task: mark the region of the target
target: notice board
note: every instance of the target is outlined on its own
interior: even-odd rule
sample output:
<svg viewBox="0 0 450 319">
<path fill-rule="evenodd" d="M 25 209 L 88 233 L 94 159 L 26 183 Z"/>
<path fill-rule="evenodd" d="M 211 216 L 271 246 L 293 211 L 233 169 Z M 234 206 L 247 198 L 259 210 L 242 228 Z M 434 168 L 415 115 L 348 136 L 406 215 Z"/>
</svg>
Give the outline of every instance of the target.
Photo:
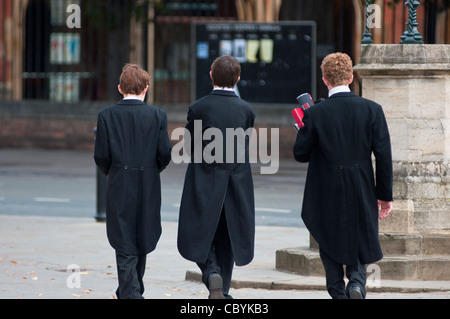
<svg viewBox="0 0 450 319">
<path fill-rule="evenodd" d="M 249 23 L 241 22 L 213 23 L 193 23 L 193 51 L 193 95 L 196 100 L 209 94 L 213 88 L 209 74 L 211 65 L 216 58 L 223 55 L 232 55 L 240 61 L 242 69 L 241 80 L 237 86 L 237 91 L 242 98 L 249 102 L 258 103 L 295 103 L 298 95 L 308 92 L 315 98 L 316 50 L 316 26 L 314 22 Z"/>
</svg>

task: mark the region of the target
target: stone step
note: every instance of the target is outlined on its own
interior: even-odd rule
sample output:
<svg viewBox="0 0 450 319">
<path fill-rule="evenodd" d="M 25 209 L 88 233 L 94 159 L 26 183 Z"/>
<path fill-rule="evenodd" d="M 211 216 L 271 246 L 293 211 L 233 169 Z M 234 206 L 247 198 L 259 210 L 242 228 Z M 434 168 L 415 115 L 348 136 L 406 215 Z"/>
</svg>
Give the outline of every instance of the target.
<svg viewBox="0 0 450 319">
<path fill-rule="evenodd" d="M 379 262 L 375 264 L 379 266 L 380 279 L 391 280 L 450 280 L 450 256 L 386 256 Z M 283 271 L 292 272 L 304 276 L 324 276 L 325 274 L 318 250 L 305 247 L 298 248 L 289 248 L 276 251 L 276 269 Z M 372 267 L 371 270 L 374 271 L 377 269 Z"/>
<path fill-rule="evenodd" d="M 379 233 L 379 239 L 384 257 L 393 256 L 450 256 L 450 235 L 444 234 L 413 234 L 391 233 Z M 319 249 L 317 242 L 310 235 L 310 249 Z"/>
<path fill-rule="evenodd" d="M 382 249 L 385 256 L 394 256 L 398 255 L 403 256 L 450 256 L 450 235 L 432 234 L 407 234 L 385 233 L 379 235 L 379 238 Z"/>
</svg>

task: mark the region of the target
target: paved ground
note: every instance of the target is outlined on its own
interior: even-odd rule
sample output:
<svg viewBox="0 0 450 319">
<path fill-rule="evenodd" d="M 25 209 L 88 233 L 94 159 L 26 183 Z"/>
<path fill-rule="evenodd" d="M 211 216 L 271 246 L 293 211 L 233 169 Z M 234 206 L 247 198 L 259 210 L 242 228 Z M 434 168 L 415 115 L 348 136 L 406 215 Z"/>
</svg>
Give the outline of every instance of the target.
<svg viewBox="0 0 450 319">
<path fill-rule="evenodd" d="M 92 173 L 91 154 L 83 152 L 26 150 L 0 150 L 0 299 L 113 299 L 117 283 L 114 252 L 106 240 L 105 224 L 95 222 L 93 216 L 95 209 L 95 180 Z M 330 299 L 324 288 L 324 278 L 304 277 L 275 270 L 275 253 L 277 249 L 308 245 L 309 235 L 294 212 L 297 198 L 291 198 L 303 187 L 300 179 L 305 170 L 285 164 L 278 175 L 269 177 L 255 176 L 255 186 L 257 193 L 257 204 L 261 209 L 258 214 L 255 260 L 248 266 L 235 269 L 232 295 L 237 299 Z M 185 280 L 187 274 L 194 280 L 199 279 L 197 266 L 181 258 L 176 249 L 176 201 L 180 195 L 180 183 L 184 172 L 182 168 L 175 168 L 163 178 L 165 197 L 163 216 L 163 235 L 155 252 L 148 256 L 147 269 L 144 280 L 146 287 L 145 297 L 149 299 L 206 299 L 208 295 L 203 285 L 198 282 Z M 381 288 L 367 296 L 372 299 L 450 299 L 450 282 L 394 281 L 381 281 Z"/>
<path fill-rule="evenodd" d="M 2 215 L 0 219 L 0 232 L 2 236 L 0 242 L 0 298 L 13 299 L 105 299 L 113 298 L 117 282 L 114 253 L 106 241 L 105 225 L 87 218 L 14 216 Z M 234 286 L 243 288 L 231 290 L 232 295 L 237 299 L 330 299 L 324 289 L 324 278 L 303 277 L 281 272 L 275 270 L 275 251 L 294 242 L 306 246 L 308 235 L 304 229 L 287 227 L 259 226 L 257 230 L 257 243 L 255 260 L 250 266 L 235 269 L 234 278 Z M 145 297 L 152 299 L 207 299 L 207 292 L 202 284 L 185 280 L 186 272 L 199 273 L 196 266 L 180 257 L 176 248 L 176 234 L 177 224 L 173 222 L 163 222 L 164 233 L 156 251 L 148 256 L 147 270 L 145 277 L 146 290 Z M 368 298 L 450 298 L 450 284 L 443 282 L 389 282 L 381 284 L 397 293 L 371 293 Z M 405 293 L 416 288 L 425 289 L 425 293 Z M 283 289 L 281 285 L 290 286 L 291 289 Z M 256 289 L 264 286 L 267 289 Z M 72 274 L 71 269 L 77 270 Z"/>
</svg>

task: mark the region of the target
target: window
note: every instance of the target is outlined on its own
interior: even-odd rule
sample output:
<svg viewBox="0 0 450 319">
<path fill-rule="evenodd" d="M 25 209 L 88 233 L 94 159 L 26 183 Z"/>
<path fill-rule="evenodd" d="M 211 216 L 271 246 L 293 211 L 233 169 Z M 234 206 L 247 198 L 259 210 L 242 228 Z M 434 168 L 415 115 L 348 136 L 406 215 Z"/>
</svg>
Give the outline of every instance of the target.
<svg viewBox="0 0 450 319">
<path fill-rule="evenodd" d="M 121 69 L 130 59 L 130 11 L 135 1 L 117 0 L 30 0 L 26 10 L 25 44 L 24 67 L 22 75 L 23 83 L 23 99 L 43 99 L 57 102 L 74 103 L 81 101 L 95 101 L 116 100 L 120 97 L 117 88 Z M 73 12 L 67 10 L 68 5 L 77 4 L 81 9 L 81 28 L 70 28 L 67 22 Z"/>
<path fill-rule="evenodd" d="M 187 104 L 191 103 L 193 98 L 192 85 L 192 57 L 191 26 L 194 21 L 217 21 L 236 20 L 236 9 L 234 0 L 188 0 L 184 1 L 170 0 L 162 0 L 156 5 L 155 16 L 155 59 L 154 82 L 154 96 L 156 104 Z"/>
<path fill-rule="evenodd" d="M 82 77 L 89 77 L 89 74 L 80 73 L 81 51 L 81 35 L 77 29 L 70 29 L 67 25 L 67 7 L 71 4 L 80 4 L 80 0 L 34 0 L 29 3 L 26 13 L 25 66 L 23 75 L 25 99 L 47 99 L 58 102 L 78 102 L 80 98 L 80 81 Z"/>
</svg>

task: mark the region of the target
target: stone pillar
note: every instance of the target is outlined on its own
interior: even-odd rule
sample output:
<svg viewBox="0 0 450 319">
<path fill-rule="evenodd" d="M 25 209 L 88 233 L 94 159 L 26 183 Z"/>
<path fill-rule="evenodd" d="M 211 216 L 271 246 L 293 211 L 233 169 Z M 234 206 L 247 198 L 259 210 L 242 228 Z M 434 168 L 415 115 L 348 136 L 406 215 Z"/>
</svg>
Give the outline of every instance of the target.
<svg viewBox="0 0 450 319">
<path fill-rule="evenodd" d="M 380 231 L 409 233 L 428 232 L 450 232 L 450 45 L 363 45 L 359 63 L 355 68 L 362 78 L 362 96 L 375 101 L 383 106 L 390 129 L 393 153 L 394 175 L 394 210 L 391 216 L 380 223 Z"/>
</svg>

